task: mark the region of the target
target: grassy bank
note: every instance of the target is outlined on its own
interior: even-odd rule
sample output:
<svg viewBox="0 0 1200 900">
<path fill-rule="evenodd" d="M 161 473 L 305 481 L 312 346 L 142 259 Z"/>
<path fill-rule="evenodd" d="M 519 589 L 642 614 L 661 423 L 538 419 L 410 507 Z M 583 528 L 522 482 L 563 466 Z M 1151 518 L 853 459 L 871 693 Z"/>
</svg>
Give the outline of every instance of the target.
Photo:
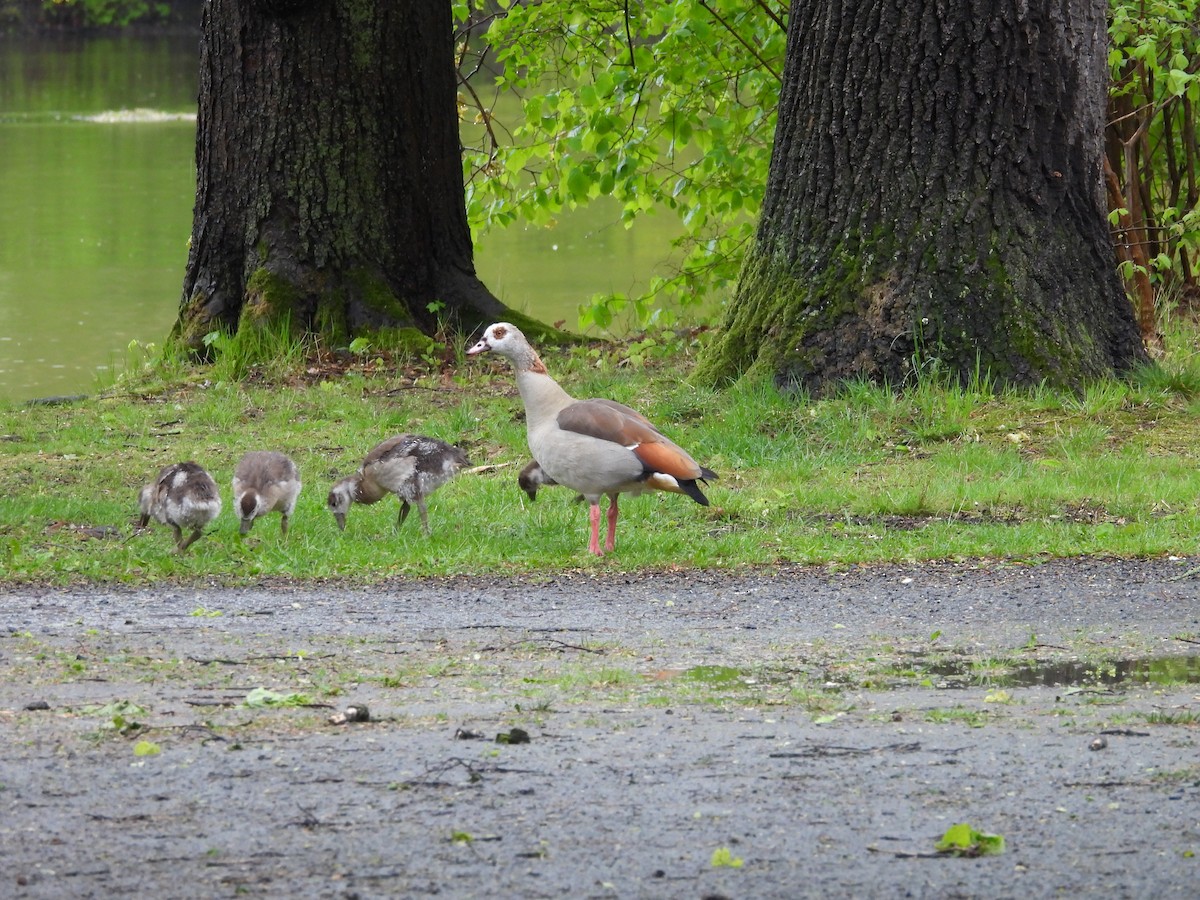
<svg viewBox="0 0 1200 900">
<path fill-rule="evenodd" d="M 402 363 L 370 356 L 336 359 L 287 351 L 274 369 L 244 371 L 230 359 L 208 369 L 134 359 L 130 375 L 93 398 L 62 405 L 0 406 L 0 579 L 37 581 L 198 579 L 234 583 L 273 577 L 308 579 L 467 574 L 756 566 L 785 562 L 833 564 L 940 558 L 1193 554 L 1200 531 L 1199 333 L 1193 329 L 1172 334 L 1168 359 L 1132 381 L 1096 384 L 1080 396 L 999 390 L 985 382 L 959 388 L 931 373 L 904 395 L 861 384 L 822 401 L 788 400 L 760 383 L 715 393 L 686 383 L 687 354 L 628 366 L 623 348 L 550 351 L 544 355 L 551 371 L 575 396 L 606 396 L 634 405 L 722 478 L 708 487 L 708 509 L 677 495 L 644 496 L 624 502 L 616 552 L 598 561 L 585 554 L 587 511 L 563 488 L 547 488 L 533 504 L 517 489 L 516 474 L 528 459 L 521 408 L 508 367 L 492 359 L 463 361 L 460 350 Z M 323 506 L 328 488 L 380 440 L 405 430 L 457 442 L 484 471 L 460 476 L 430 500 L 431 538 L 423 536 L 415 517 L 397 532 L 395 500 L 353 509 L 343 534 Z M 191 458 L 207 468 L 221 485 L 226 510 L 186 555 L 176 555 L 168 528 L 135 529 L 137 490 L 165 464 Z M 277 516 L 260 521 L 241 539 L 228 488 L 236 461 L 249 449 L 281 449 L 297 460 L 304 482 L 289 538 L 281 539 Z"/>
</svg>

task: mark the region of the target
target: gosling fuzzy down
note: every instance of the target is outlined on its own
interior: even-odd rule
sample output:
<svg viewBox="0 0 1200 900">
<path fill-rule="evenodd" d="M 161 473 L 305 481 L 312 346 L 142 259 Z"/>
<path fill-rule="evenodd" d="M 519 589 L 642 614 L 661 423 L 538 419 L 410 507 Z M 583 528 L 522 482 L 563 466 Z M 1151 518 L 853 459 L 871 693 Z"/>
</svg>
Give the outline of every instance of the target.
<svg viewBox="0 0 1200 900">
<path fill-rule="evenodd" d="M 396 494 L 401 503 L 397 527 L 403 525 L 413 504 L 417 505 L 424 533 L 430 534 L 426 500 L 435 490 L 453 478 L 461 468 L 471 464 L 461 449 L 438 439 L 414 434 L 404 433 L 380 443 L 368 453 L 358 471 L 334 484 L 327 497 L 327 506 L 334 516 L 340 529 L 345 530 L 346 518 L 352 503 L 373 504 L 389 494 Z"/>
<path fill-rule="evenodd" d="M 139 527 L 145 527 L 151 518 L 173 529 L 178 552 L 184 552 L 201 536 L 203 528 L 216 518 L 221 509 L 221 501 L 216 483 L 202 467 L 190 460 L 164 467 L 155 480 L 142 488 L 139 495 Z M 188 529 L 191 533 L 185 537 L 183 529 Z"/>
<path fill-rule="evenodd" d="M 294 461 L 284 454 L 276 451 L 249 451 L 241 458 L 235 471 L 232 482 L 235 511 L 240 518 L 240 533 L 244 535 L 250 532 L 255 518 L 274 512 L 281 512 L 281 533 L 287 537 L 290 522 L 302 485 L 299 471 Z"/>
</svg>

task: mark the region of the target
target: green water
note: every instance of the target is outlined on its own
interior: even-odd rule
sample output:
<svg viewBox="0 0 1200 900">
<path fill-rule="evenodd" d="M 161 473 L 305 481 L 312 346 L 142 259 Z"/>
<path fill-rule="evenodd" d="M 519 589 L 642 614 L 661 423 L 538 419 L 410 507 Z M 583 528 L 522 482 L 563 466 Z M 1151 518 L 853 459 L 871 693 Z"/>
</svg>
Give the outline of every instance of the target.
<svg viewBox="0 0 1200 900">
<path fill-rule="evenodd" d="M 120 365 L 130 342 L 161 343 L 174 322 L 180 296 L 194 197 L 194 118 L 198 62 L 197 37 L 60 39 L 56 41 L 0 39 L 0 401 L 94 391 Z M 630 231 L 620 226 L 612 204 L 564 216 L 553 230 L 517 227 L 483 236 L 477 249 L 477 269 L 482 279 L 503 302 L 547 321 L 576 323 L 579 307 L 597 292 L 636 292 L 664 270 L 674 226 L 667 216 L 658 216 Z"/>
</svg>

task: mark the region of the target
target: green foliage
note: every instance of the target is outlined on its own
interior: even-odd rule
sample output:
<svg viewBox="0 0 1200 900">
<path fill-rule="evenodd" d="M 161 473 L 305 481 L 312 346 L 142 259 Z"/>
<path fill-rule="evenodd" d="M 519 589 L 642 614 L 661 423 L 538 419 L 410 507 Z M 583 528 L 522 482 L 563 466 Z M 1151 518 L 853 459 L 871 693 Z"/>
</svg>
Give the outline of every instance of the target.
<svg viewBox="0 0 1200 900">
<path fill-rule="evenodd" d="M 313 700 L 307 695 L 300 693 L 290 693 L 284 694 L 260 687 L 250 691 L 242 704 L 248 708 L 269 708 L 309 706 L 313 704 Z"/>
<path fill-rule="evenodd" d="M 479 145 L 466 154 L 469 217 L 477 228 L 504 226 L 519 220 L 549 227 L 560 212 L 606 195 L 620 201 L 625 225 L 648 212 L 665 209 L 677 216 L 684 232 L 676 242 L 683 257 L 674 276 L 655 278 L 643 298 L 593 298 L 580 323 L 606 329 L 620 311 L 632 315 L 636 327 L 655 330 L 672 326 L 682 311 L 696 318 L 725 297 L 737 277 L 743 251 L 751 239 L 766 180 L 786 39 L 783 23 L 786 4 L 775 0 L 753 5 L 734 0 L 660 0 L 642 5 L 635 14 L 620 0 L 592 0 L 579 4 L 514 4 L 488 25 L 487 44 L 504 67 L 495 87 L 522 98 L 516 125 L 499 127 L 507 113 L 477 102 Z M 511 132 L 511 144 L 498 139 L 504 130 Z"/>
<path fill-rule="evenodd" d="M 736 857 L 728 847 L 719 847 L 713 851 L 710 862 L 713 867 L 741 868 L 744 864 L 744 860 L 740 857 Z"/>
<path fill-rule="evenodd" d="M 151 2 L 147 0 L 41 0 L 42 18 L 46 23 L 58 26 L 91 28 L 124 27 L 132 24 L 153 23 L 167 20 L 173 11 L 169 2 Z"/>
<path fill-rule="evenodd" d="M 1118 244 L 1126 249 L 1121 274 L 1131 280 L 1142 271 L 1158 286 L 1159 307 L 1183 300 L 1195 300 L 1197 264 L 1200 253 L 1200 184 L 1198 177 L 1197 145 L 1200 140 L 1200 28 L 1200 0 L 1111 0 L 1109 33 L 1111 44 L 1108 61 L 1112 78 L 1108 129 L 1109 163 L 1119 181 L 1122 196 L 1118 202 L 1109 189 Z"/>
<path fill-rule="evenodd" d="M 259 371 L 276 376 L 295 371 L 299 364 L 311 351 L 314 339 L 312 335 L 300 335 L 291 325 L 290 316 L 284 315 L 261 322 L 244 321 L 234 334 L 219 329 L 203 335 L 203 345 L 213 361 L 212 374 L 216 380 L 234 382 L 244 380 L 251 371 Z"/>
<path fill-rule="evenodd" d="M 978 831 L 965 822 L 950 826 L 935 846 L 938 851 L 956 856 L 973 857 L 1001 854 L 1005 852 L 1005 840 L 1003 836 Z"/>
<path fill-rule="evenodd" d="M 143 725 L 137 718 L 146 714 L 146 709 L 130 701 L 118 700 L 103 705 L 87 707 L 83 711 L 86 715 L 97 716 L 105 720 L 100 727 L 100 735 L 109 732 L 121 735 L 131 734 L 142 729 Z"/>
</svg>

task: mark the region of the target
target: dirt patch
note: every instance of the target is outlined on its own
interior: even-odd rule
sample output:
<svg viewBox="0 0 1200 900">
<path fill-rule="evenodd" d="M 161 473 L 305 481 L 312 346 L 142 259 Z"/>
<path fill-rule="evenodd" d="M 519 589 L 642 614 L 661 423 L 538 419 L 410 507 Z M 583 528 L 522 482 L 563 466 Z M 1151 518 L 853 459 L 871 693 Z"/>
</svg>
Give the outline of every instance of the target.
<svg viewBox="0 0 1200 900">
<path fill-rule="evenodd" d="M 22 897 L 103 896 L 497 896 L 547 897 L 1048 896 L 1077 891 L 1122 896 L 1191 896 L 1200 852 L 1200 689 L 1191 677 L 1200 631 L 1200 592 L 1187 561 L 1075 561 L 1030 566 L 1000 563 L 738 573 L 702 572 L 496 580 L 397 581 L 374 587 L 273 585 L 250 589 L 193 586 L 0 588 L 0 835 L 6 860 L 0 894 Z M 933 844 L 956 821 L 1006 837 L 1005 854 L 973 859 L 943 857 Z M 1014 670 L 1069 662 L 1070 684 L 1013 681 Z M 330 718 L 355 705 L 369 708 L 369 719 L 332 725 Z"/>
</svg>

